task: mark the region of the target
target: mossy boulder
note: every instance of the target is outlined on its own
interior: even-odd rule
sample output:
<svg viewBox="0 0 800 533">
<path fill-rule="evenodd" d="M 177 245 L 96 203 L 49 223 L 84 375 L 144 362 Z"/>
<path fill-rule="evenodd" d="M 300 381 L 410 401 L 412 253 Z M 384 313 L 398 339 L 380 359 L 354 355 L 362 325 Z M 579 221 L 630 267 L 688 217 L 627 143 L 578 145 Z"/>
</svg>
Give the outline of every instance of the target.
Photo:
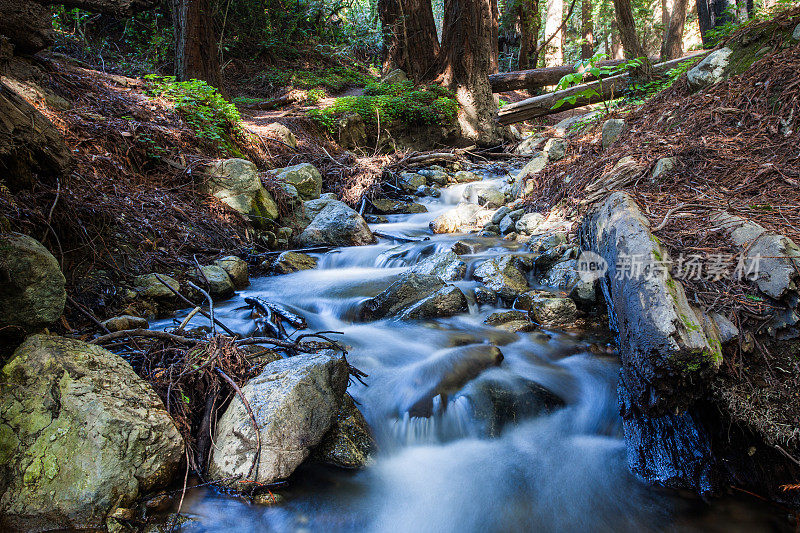
<svg viewBox="0 0 800 533">
<path fill-rule="evenodd" d="M 267 228 L 279 215 L 278 207 L 272 196 L 264 187 L 256 167 L 252 162 L 242 159 L 229 159 L 216 162 L 206 170 L 206 177 L 201 186 L 202 191 L 213 196 L 248 218 L 256 228 Z"/>
<path fill-rule="evenodd" d="M 113 508 L 129 506 L 141 494 L 167 484 L 183 459 L 185 446 L 176 426 L 153 389 L 138 376 L 124 359 L 98 346 L 57 336 L 35 335 L 28 338 L 16 351 L 12 359 L 0 373 L 0 529 L 32 531 L 103 528 L 106 516 Z"/>
<path fill-rule="evenodd" d="M 52 324 L 62 315 L 66 299 L 65 279 L 55 258 L 44 246 L 34 239 L 19 233 L 1 233 L 0 238 L 0 328 L 11 326 L 18 327 L 27 332 Z"/>
<path fill-rule="evenodd" d="M 303 163 L 294 166 L 286 167 L 277 171 L 276 175 L 277 179 L 285 183 L 293 185 L 296 189 L 302 200 L 314 200 L 320 198 L 322 186 L 322 175 L 314 166 L 308 163 Z"/>
</svg>

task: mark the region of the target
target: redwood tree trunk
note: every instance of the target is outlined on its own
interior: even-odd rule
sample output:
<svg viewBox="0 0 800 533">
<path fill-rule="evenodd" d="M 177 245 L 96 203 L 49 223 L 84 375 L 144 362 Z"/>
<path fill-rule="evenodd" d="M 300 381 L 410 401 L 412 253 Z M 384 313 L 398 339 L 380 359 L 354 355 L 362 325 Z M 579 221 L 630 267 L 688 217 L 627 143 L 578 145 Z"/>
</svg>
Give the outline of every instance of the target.
<svg viewBox="0 0 800 533">
<path fill-rule="evenodd" d="M 641 45 L 637 35 L 630 0 L 614 0 L 615 11 L 617 24 L 619 30 L 625 57 L 629 59 L 640 57 L 647 57 Z"/>
<path fill-rule="evenodd" d="M 592 57 L 594 53 L 594 33 L 592 13 L 592 0 L 582 0 L 581 13 L 581 31 L 582 35 L 581 56 L 582 59 L 588 59 Z"/>
<path fill-rule="evenodd" d="M 400 68 L 416 82 L 435 76 L 435 59 L 439 49 L 439 44 L 430 0 L 378 0 L 378 13 L 382 24 L 384 37 L 383 70 L 387 72 L 395 68 Z"/>
<path fill-rule="evenodd" d="M 539 12 L 539 0 L 518 0 L 517 7 L 520 23 L 520 38 L 519 69 L 524 70 L 536 68 L 538 60 L 538 46 L 537 42 L 541 26 L 541 22 Z"/>
<path fill-rule="evenodd" d="M 688 0 L 674 0 L 671 14 L 666 31 L 664 46 L 661 59 L 664 61 L 681 57 L 683 54 L 683 37 L 688 5 Z"/>
<path fill-rule="evenodd" d="M 734 0 L 696 0 L 696 4 L 698 16 L 698 21 L 703 44 L 706 46 L 716 44 L 708 36 L 708 31 L 725 23 L 731 20 L 731 9 L 735 10 L 736 5 Z"/>
<path fill-rule="evenodd" d="M 217 41 L 208 0 L 173 0 L 173 10 L 176 52 L 175 65 L 175 76 L 180 81 L 192 79 L 203 80 L 219 90 L 223 90 L 221 71 L 219 62 Z"/>
<path fill-rule="evenodd" d="M 545 40 L 552 38 L 544 48 L 545 67 L 559 66 L 563 64 L 564 60 L 563 51 L 563 0 L 546 0 L 545 36 Z"/>
<path fill-rule="evenodd" d="M 496 20 L 492 14 L 497 0 L 445 0 L 442 40 L 441 49 L 437 59 L 439 76 L 438 81 L 454 90 L 460 106 L 458 120 L 463 136 L 482 145 L 492 144 L 500 141 L 500 128 L 495 118 L 497 107 L 488 78 L 491 69 L 494 44 L 491 40 L 497 35 Z"/>
</svg>

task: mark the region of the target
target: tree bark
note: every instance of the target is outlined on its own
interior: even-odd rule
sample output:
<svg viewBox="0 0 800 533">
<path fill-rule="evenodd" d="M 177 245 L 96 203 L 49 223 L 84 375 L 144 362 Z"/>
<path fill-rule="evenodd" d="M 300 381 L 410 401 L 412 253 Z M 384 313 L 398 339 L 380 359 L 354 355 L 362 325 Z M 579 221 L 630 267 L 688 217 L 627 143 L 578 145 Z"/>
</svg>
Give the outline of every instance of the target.
<svg viewBox="0 0 800 533">
<path fill-rule="evenodd" d="M 377 8 L 382 25 L 384 38 L 383 61 L 383 71 L 387 72 L 395 68 L 401 68 L 415 83 L 435 76 L 435 60 L 440 48 L 430 0 L 378 0 Z"/>
<path fill-rule="evenodd" d="M 195 79 L 202 80 L 222 91 L 222 78 L 218 54 L 218 47 L 208 0 L 173 0 L 173 13 L 176 55 L 175 60 L 175 76 L 180 81 Z"/>
<path fill-rule="evenodd" d="M 493 49 L 492 40 L 496 34 L 496 20 L 492 15 L 496 0 L 445 0 L 441 50 L 437 58 L 439 76 L 437 81 L 453 90 L 460 106 L 458 120 L 463 137 L 482 145 L 494 144 L 501 139 L 500 129 L 495 119 L 497 108 L 488 77 L 491 68 Z"/>
<path fill-rule="evenodd" d="M 518 65 L 521 70 L 535 68 L 538 62 L 538 48 L 537 43 L 541 25 L 541 21 L 539 11 L 539 0 L 517 0 L 517 7 L 520 23 L 520 48 Z"/>
<path fill-rule="evenodd" d="M 646 56 L 636 32 L 635 21 L 632 12 L 631 4 L 630 0 L 614 0 L 615 14 L 625 57 L 629 59 Z"/>
<path fill-rule="evenodd" d="M 711 46 L 717 43 L 707 34 L 711 30 L 722 25 L 731 20 L 731 8 L 735 10 L 735 4 L 734 0 L 696 0 L 696 4 L 698 15 L 698 21 L 700 29 L 702 41 L 704 46 Z"/>
<path fill-rule="evenodd" d="M 624 55 L 623 52 L 623 48 L 619 30 L 619 29 L 615 20 L 611 26 L 611 59 L 623 59 Z"/>
<path fill-rule="evenodd" d="M 500 124 L 507 125 L 537 117 L 561 112 L 618 97 L 628 85 L 631 77 L 631 73 L 625 73 L 589 83 L 578 85 L 562 90 L 541 95 L 506 105 L 498 113 L 498 120 Z M 678 65 L 687 58 L 680 58 L 651 66 L 653 72 L 662 73 Z M 558 101 L 571 96 L 578 96 L 575 103 L 565 102 L 556 109 L 552 108 Z M 701 57 L 708 52 L 701 52 L 692 57 Z"/>
<path fill-rule="evenodd" d="M 38 3 L 21 0 L 0 0 L 0 34 L 5 35 L 14 46 L 15 54 L 33 54 L 51 45 L 55 36 L 52 25 L 52 10 Z"/>
<path fill-rule="evenodd" d="M 683 37 L 688 5 L 688 0 L 674 0 L 673 8 L 670 16 L 669 23 L 667 27 L 661 59 L 665 61 L 671 59 L 675 59 L 683 56 Z"/>
<path fill-rule="evenodd" d="M 582 0 L 581 19 L 581 31 L 582 35 L 581 54 L 581 59 L 590 59 L 594 53 L 594 33 L 592 13 L 592 0 Z"/>
<path fill-rule="evenodd" d="M 494 93 L 516 90 L 535 90 L 545 86 L 557 84 L 563 76 L 576 72 L 574 65 L 562 65 L 564 66 L 532 69 L 513 72 L 506 72 L 490 75 L 489 78 L 492 89 Z M 626 60 L 619 60 L 601 61 L 596 65 L 612 67 L 617 66 L 625 62 Z M 592 81 L 595 77 L 587 76 L 584 81 Z M 657 61 L 657 58 L 651 58 L 652 61 Z"/>
<path fill-rule="evenodd" d="M 74 165 L 74 158 L 64 138 L 52 123 L 32 105 L 18 94 L 10 85 L 0 81 L 0 168 L 3 168 L 5 181 L 12 192 L 34 186 L 34 172 L 41 177 L 66 175 Z"/>
<path fill-rule="evenodd" d="M 563 65 L 564 61 L 563 50 L 563 0 L 546 0 L 546 9 L 545 30 L 544 35 L 546 39 L 552 38 L 544 50 L 545 66 L 548 67 Z"/>
</svg>

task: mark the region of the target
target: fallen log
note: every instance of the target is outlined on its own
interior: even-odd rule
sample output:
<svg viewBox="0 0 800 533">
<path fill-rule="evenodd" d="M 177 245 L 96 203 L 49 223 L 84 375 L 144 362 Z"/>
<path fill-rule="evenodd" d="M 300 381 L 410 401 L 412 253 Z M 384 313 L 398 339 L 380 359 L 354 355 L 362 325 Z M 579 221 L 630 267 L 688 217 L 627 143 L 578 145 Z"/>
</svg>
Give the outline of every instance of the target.
<svg viewBox="0 0 800 533">
<path fill-rule="evenodd" d="M 500 124 L 507 125 L 538 117 L 560 112 L 612 99 L 619 97 L 630 81 L 630 73 L 623 74 L 549 93 L 506 105 L 498 111 L 498 120 Z M 674 68 L 687 59 L 698 59 L 707 53 L 705 51 L 694 55 L 657 64 L 653 66 L 653 73 L 662 73 Z M 571 97 L 577 97 L 574 103 L 566 101 L 556 109 L 552 108 L 558 101 Z"/>
<path fill-rule="evenodd" d="M 489 79 L 493 93 L 517 90 L 531 90 L 551 85 L 556 85 L 562 77 L 578 71 L 573 64 L 553 67 L 540 68 L 511 72 L 506 72 L 489 75 Z M 624 64 L 628 59 L 602 61 L 595 65 L 599 67 L 615 67 Z M 592 81 L 598 79 L 593 76 L 588 76 L 585 81 Z M 658 60 L 651 57 L 651 61 Z"/>
</svg>

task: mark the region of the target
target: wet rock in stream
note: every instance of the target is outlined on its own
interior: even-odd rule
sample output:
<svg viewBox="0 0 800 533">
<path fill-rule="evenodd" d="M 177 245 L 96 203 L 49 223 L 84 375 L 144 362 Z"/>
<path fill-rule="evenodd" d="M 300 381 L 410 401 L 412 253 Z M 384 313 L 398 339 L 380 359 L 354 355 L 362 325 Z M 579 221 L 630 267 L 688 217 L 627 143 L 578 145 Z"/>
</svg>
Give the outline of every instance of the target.
<svg viewBox="0 0 800 533">
<path fill-rule="evenodd" d="M 310 454 L 313 447 L 320 443 L 336 419 L 348 381 L 348 368 L 344 358 L 325 353 L 301 355 L 272 362 L 265 366 L 261 374 L 247 383 L 241 390 L 249 403 L 258 424 L 261 448 L 256 468 L 250 478 L 251 469 L 256 462 L 257 445 L 253 426 L 244 404 L 239 397 L 235 397 L 217 424 L 214 449 L 209 466 L 209 475 L 217 479 L 226 479 L 223 484 L 236 488 L 245 489 L 247 480 L 269 483 L 287 478 Z"/>
<path fill-rule="evenodd" d="M 530 263 L 526 259 L 513 255 L 507 255 L 485 261 L 473 271 L 473 277 L 481 282 L 488 288 L 496 293 L 501 299 L 511 302 L 518 296 L 528 290 L 528 283 L 525 272 L 530 270 Z"/>
<path fill-rule="evenodd" d="M 351 469 L 364 467 L 369 463 L 376 446 L 371 430 L 364 417 L 349 395 L 345 394 L 333 425 L 312 453 L 312 460 L 339 467 Z"/>
<path fill-rule="evenodd" d="M 412 273 L 404 275 L 381 293 L 365 302 L 361 311 L 361 320 L 376 320 L 393 316 L 399 316 L 404 319 L 416 319 L 452 316 L 465 311 L 467 307 L 466 297 L 461 290 L 454 286 L 445 284 L 438 276 Z"/>
</svg>

